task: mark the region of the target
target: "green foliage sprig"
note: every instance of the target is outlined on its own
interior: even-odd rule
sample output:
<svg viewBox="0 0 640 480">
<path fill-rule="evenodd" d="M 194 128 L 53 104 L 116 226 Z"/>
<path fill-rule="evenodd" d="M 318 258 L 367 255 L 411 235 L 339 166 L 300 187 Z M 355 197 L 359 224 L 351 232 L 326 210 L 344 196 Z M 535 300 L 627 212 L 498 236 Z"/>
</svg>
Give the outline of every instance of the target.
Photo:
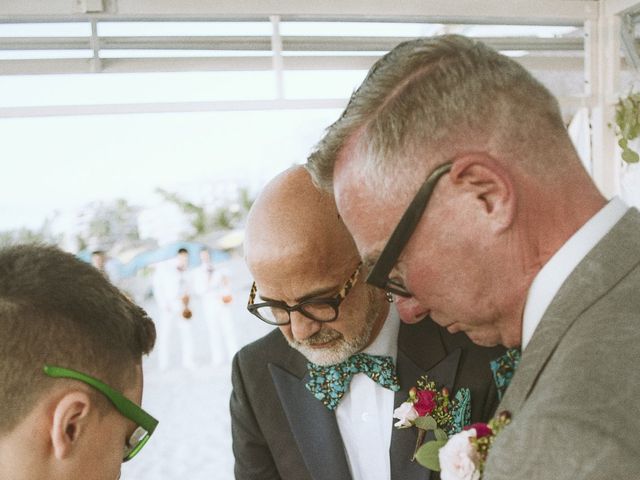
<svg viewBox="0 0 640 480">
<path fill-rule="evenodd" d="M 627 97 L 618 99 L 615 112 L 616 134 L 618 138 L 618 144 L 622 150 L 622 159 L 628 163 L 638 163 L 640 160 L 640 155 L 629 146 L 629 141 L 636 139 L 640 134 L 640 93 L 630 93 Z"/>
</svg>

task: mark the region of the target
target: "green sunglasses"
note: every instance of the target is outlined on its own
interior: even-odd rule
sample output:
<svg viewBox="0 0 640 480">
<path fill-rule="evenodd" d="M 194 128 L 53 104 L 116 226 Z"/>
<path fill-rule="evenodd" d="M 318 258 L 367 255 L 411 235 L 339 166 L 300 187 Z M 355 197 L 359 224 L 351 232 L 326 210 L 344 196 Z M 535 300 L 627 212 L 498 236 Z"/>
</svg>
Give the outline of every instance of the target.
<svg viewBox="0 0 640 480">
<path fill-rule="evenodd" d="M 48 376 L 54 378 L 64 378 L 77 380 L 89 385 L 102 393 L 114 406 L 123 416 L 135 422 L 138 426 L 129 438 L 124 449 L 123 462 L 129 461 L 143 448 L 156 428 L 159 422 L 136 404 L 117 391 L 100 381 L 86 374 L 73 370 L 56 366 L 44 365 L 44 373 Z"/>
</svg>

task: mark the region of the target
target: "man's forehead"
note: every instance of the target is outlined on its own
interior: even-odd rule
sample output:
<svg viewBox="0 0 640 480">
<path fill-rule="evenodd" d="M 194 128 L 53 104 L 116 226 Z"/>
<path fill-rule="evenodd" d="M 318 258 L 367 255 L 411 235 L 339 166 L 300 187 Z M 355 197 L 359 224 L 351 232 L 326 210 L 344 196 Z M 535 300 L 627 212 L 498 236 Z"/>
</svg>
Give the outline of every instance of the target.
<svg viewBox="0 0 640 480">
<path fill-rule="evenodd" d="M 269 268 L 268 264 L 254 265 L 253 271 L 258 293 L 261 298 L 269 298 L 273 300 L 291 300 L 306 297 L 317 296 L 322 293 L 332 292 L 345 281 L 359 262 L 355 251 L 352 259 L 337 253 L 334 258 L 317 259 L 313 260 L 308 258 L 304 261 L 296 262 L 285 262 L 277 269 Z"/>
</svg>

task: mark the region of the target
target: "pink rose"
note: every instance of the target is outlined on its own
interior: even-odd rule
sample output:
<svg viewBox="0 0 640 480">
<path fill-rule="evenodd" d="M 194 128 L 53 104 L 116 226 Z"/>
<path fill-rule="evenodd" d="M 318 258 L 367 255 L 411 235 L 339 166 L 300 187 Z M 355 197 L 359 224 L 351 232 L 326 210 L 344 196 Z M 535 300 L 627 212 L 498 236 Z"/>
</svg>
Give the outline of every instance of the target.
<svg viewBox="0 0 640 480">
<path fill-rule="evenodd" d="M 444 446 L 438 452 L 442 480 L 480 480 L 480 474 L 479 466 L 481 461 L 481 457 L 472 445 L 471 441 L 476 435 L 476 431 L 472 428 L 452 436 Z"/>
<path fill-rule="evenodd" d="M 414 407 L 417 412 L 419 416 L 423 416 L 428 415 L 436 408 L 436 392 L 431 391 L 427 390 L 417 390 L 417 401 L 414 405 Z"/>
<path fill-rule="evenodd" d="M 475 429 L 477 438 L 481 438 L 484 437 L 489 436 L 493 433 L 490 427 L 485 423 L 474 423 L 474 424 L 464 427 L 464 431 L 465 430 Z"/>
</svg>

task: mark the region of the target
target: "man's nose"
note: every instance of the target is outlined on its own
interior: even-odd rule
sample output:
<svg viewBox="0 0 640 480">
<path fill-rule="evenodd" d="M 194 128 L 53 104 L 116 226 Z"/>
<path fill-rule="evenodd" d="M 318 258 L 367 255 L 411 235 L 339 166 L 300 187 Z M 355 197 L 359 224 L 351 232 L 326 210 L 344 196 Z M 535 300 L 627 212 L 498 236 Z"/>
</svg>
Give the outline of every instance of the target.
<svg viewBox="0 0 640 480">
<path fill-rule="evenodd" d="M 294 339 L 298 341 L 303 341 L 317 333 L 322 328 L 321 323 L 311 319 L 301 314 L 300 312 L 295 311 L 290 313 L 291 323 L 291 329 Z"/>
<path fill-rule="evenodd" d="M 394 300 L 401 320 L 409 324 L 417 323 L 425 317 L 428 310 L 422 306 L 419 302 L 412 297 L 408 298 L 394 295 Z"/>
</svg>

